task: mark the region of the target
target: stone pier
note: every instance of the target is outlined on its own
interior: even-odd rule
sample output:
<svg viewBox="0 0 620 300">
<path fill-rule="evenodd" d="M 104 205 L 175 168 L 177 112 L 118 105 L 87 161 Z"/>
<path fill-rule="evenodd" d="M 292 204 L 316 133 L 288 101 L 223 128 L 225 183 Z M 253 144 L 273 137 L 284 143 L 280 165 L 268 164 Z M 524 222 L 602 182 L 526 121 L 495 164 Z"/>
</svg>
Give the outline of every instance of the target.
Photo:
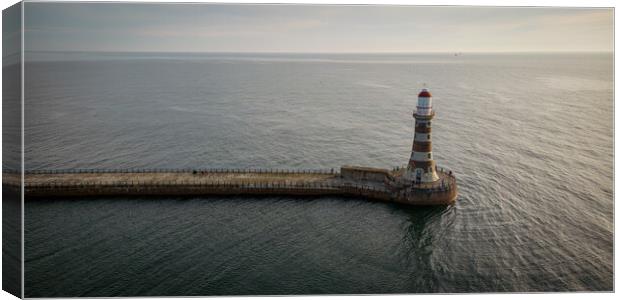
<svg viewBox="0 0 620 300">
<path fill-rule="evenodd" d="M 437 173 L 440 178 L 437 182 L 421 184 L 403 184 L 401 179 L 404 169 L 396 168 L 392 170 L 348 166 L 344 166 L 338 171 L 303 170 L 225 169 L 189 169 L 177 170 L 167 169 L 133 170 L 129 169 L 109 170 L 35 170 L 26 172 L 24 190 L 26 199 L 52 197 L 126 196 L 196 196 L 229 195 L 336 196 L 360 197 L 380 201 L 417 205 L 446 205 L 454 203 L 457 195 L 456 180 L 449 170 L 437 169 Z M 19 188 L 19 174 L 3 174 L 3 188 Z"/>
</svg>

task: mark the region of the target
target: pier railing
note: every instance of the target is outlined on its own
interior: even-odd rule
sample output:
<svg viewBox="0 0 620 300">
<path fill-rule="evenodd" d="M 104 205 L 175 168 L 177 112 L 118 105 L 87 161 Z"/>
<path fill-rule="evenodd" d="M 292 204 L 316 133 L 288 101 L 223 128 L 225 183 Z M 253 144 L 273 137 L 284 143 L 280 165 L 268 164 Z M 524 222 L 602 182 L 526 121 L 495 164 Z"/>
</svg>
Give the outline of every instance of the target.
<svg viewBox="0 0 620 300">
<path fill-rule="evenodd" d="M 336 175 L 340 173 L 335 169 L 291 169 L 269 168 L 119 168 L 117 169 L 63 169 L 41 170 L 26 170 L 24 174 L 92 174 L 115 173 L 190 173 L 194 174 L 211 173 L 248 173 L 271 174 L 332 174 Z"/>
<path fill-rule="evenodd" d="M 249 183 L 245 182 L 211 182 L 189 181 L 139 181 L 117 182 L 92 181 L 88 182 L 53 182 L 27 183 L 25 188 L 42 189 L 63 189 L 86 188 L 126 188 L 137 187 L 142 188 L 157 187 L 185 187 L 222 188 L 246 188 L 267 189 L 271 188 L 275 189 L 286 188 L 333 189 L 350 188 L 356 188 L 364 190 L 387 191 L 386 189 L 370 185 L 321 182 L 281 182 L 283 181 Z"/>
<path fill-rule="evenodd" d="M 258 173 L 265 174 L 269 173 L 274 174 L 327 174 L 339 175 L 339 170 L 334 168 L 328 169 L 292 169 L 270 168 L 118 168 L 106 169 L 91 168 L 87 169 L 41 169 L 25 170 L 25 174 L 90 174 L 117 173 L 191 173 L 195 174 L 210 173 Z M 454 178 L 452 171 L 443 167 L 436 166 L 436 171 L 444 173 Z M 392 168 L 392 172 L 406 169 L 408 166 L 397 166 Z M 16 170 L 2 170 L 6 173 L 20 173 Z"/>
</svg>

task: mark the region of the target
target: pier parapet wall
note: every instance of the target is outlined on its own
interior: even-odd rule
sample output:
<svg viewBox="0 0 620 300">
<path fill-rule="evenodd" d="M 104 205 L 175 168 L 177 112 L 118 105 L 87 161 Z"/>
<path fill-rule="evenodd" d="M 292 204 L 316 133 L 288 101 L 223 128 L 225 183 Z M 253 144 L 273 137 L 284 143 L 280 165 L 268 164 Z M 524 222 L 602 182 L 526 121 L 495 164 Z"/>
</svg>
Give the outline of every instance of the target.
<svg viewBox="0 0 620 300">
<path fill-rule="evenodd" d="M 368 181 L 374 181 L 383 182 L 387 179 L 388 180 L 392 180 L 393 178 L 392 174 L 388 170 L 384 169 L 364 167 L 354 166 L 342 166 L 340 172 L 342 178 L 346 180 Z"/>
</svg>

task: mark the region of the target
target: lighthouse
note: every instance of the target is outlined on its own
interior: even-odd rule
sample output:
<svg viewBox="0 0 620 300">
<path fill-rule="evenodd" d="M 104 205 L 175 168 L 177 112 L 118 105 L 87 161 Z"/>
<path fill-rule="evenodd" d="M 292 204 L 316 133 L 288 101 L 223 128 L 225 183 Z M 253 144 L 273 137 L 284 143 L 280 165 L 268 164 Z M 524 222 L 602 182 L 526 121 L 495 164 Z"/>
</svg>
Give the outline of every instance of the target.
<svg viewBox="0 0 620 300">
<path fill-rule="evenodd" d="M 418 95 L 417 109 L 413 114 L 415 121 L 415 131 L 413 145 L 409 162 L 407 167 L 406 178 L 413 183 L 427 183 L 437 181 L 439 178 L 436 172 L 435 161 L 433 161 L 431 135 L 431 121 L 434 117 L 435 113 L 432 107 L 432 95 L 427 89 L 423 89 Z"/>
</svg>

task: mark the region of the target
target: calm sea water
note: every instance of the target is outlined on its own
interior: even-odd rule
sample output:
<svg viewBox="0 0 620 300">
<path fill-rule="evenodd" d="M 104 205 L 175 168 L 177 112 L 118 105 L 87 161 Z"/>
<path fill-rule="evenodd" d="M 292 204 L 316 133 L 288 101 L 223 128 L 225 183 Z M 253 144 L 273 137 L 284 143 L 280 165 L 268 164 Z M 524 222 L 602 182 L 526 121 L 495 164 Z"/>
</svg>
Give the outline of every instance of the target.
<svg viewBox="0 0 620 300">
<path fill-rule="evenodd" d="M 413 135 L 413 111 L 418 90 L 426 84 L 433 94 L 437 115 L 433 124 L 434 154 L 439 165 L 454 170 L 461 188 L 457 204 L 449 207 L 415 208 L 356 199 L 275 197 L 271 198 L 156 198 L 46 199 L 26 202 L 25 245 L 25 296 L 86 296 L 473 292 L 606 291 L 613 290 L 613 99 L 612 54 L 393 55 L 125 54 L 74 54 L 26 53 L 26 169 L 86 168 L 199 167 L 330 168 L 350 164 L 389 168 L 407 163 Z"/>
</svg>

